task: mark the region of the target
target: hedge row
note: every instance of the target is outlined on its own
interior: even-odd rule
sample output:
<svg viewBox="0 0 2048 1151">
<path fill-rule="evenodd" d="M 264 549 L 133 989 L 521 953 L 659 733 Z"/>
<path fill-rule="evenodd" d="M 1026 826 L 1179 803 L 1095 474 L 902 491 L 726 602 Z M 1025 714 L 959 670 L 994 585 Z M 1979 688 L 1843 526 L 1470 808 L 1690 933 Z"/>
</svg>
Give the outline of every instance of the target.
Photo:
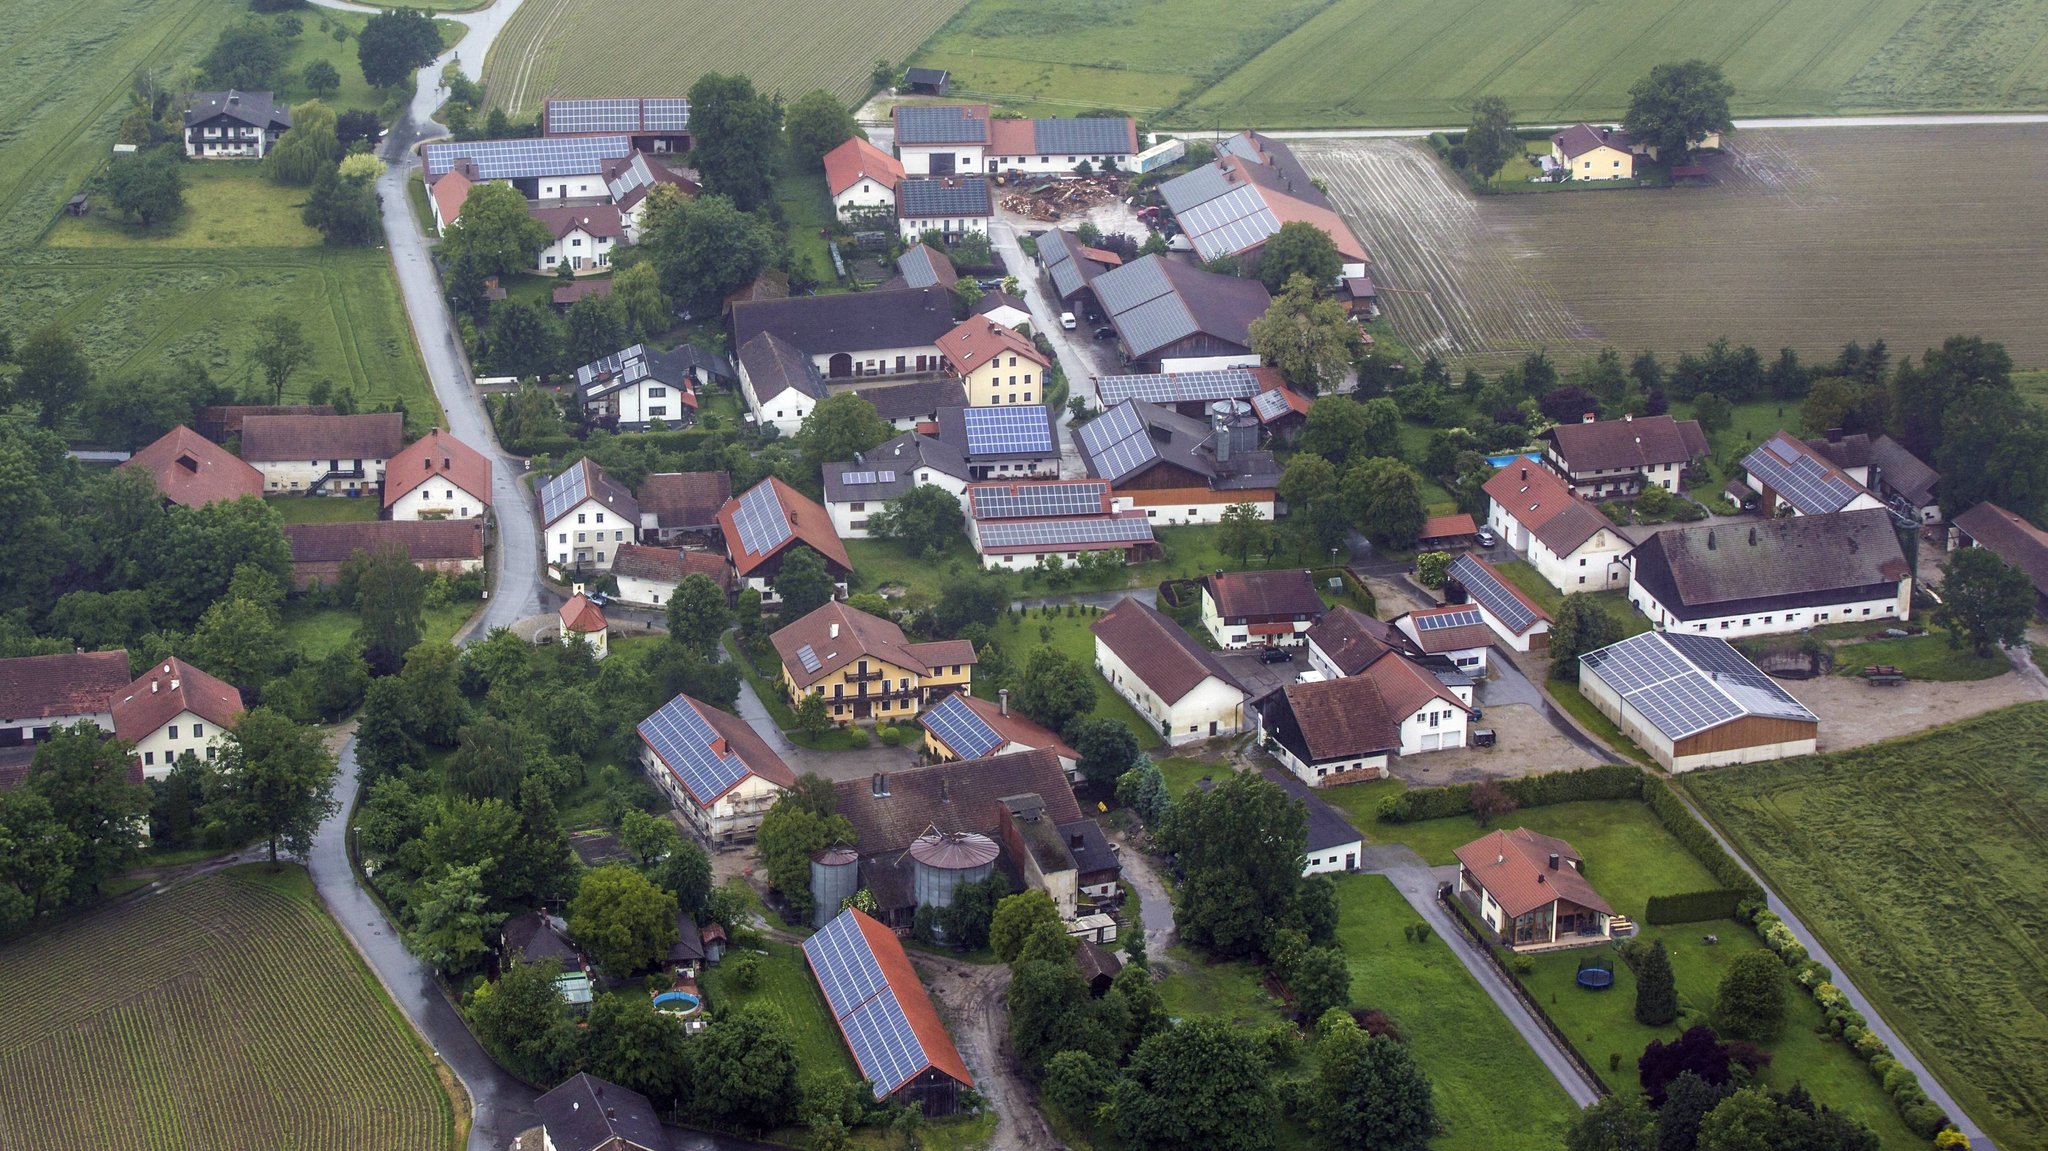
<svg viewBox="0 0 2048 1151">
<path fill-rule="evenodd" d="M 1726 850 L 1664 782 L 1645 783 L 1642 792 L 1643 801 L 1669 832 L 1698 859 L 1724 888 L 1741 892 L 1744 898 L 1762 901 L 1766 895 L 1760 885 Z"/>
<path fill-rule="evenodd" d="M 1725 919 L 1733 917 L 1739 904 L 1750 895 L 1746 891 L 1738 889 L 1719 889 L 1651 896 L 1647 901 L 1644 919 L 1648 925 L 1672 925 Z"/>
<path fill-rule="evenodd" d="M 1641 771 L 1633 765 L 1605 765 L 1577 771 L 1552 773 L 1500 781 L 1500 788 L 1521 808 L 1535 808 L 1570 802 L 1641 798 L 1645 784 Z M 1472 784 L 1457 784 L 1439 788 L 1414 789 L 1381 800 L 1376 818 L 1389 823 L 1402 823 L 1463 815 L 1472 812 Z"/>
</svg>

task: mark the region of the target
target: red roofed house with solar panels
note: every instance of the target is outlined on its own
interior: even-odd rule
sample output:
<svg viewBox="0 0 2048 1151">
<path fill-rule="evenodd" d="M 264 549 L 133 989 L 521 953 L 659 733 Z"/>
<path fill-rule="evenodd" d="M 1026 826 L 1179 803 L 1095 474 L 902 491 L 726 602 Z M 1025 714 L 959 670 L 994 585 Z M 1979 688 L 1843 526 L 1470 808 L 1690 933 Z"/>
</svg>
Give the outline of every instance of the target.
<svg viewBox="0 0 2048 1151">
<path fill-rule="evenodd" d="M 1520 589 L 1500 575 L 1493 565 L 1467 553 L 1454 558 L 1447 572 L 1444 596 L 1454 602 L 1464 602 L 1478 608 L 1484 621 L 1498 640 L 1521 652 L 1547 652 L 1552 621 L 1548 613 Z"/>
<path fill-rule="evenodd" d="M 1128 563 L 1142 562 L 1158 553 L 1150 520 L 1141 509 L 1115 510 L 1108 483 L 1098 480 L 1062 480 L 1037 482 L 975 484 L 966 488 L 970 537 L 986 568 L 1016 570 L 1034 568 L 1049 557 L 1060 566 L 1078 562 L 1084 553 L 1111 551 Z"/>
<path fill-rule="evenodd" d="M 640 527 L 640 508 L 632 493 L 587 457 L 540 484 L 538 493 L 543 527 L 542 552 L 556 572 L 607 571 L 620 545 L 635 539 Z"/>
<path fill-rule="evenodd" d="M 764 814 L 796 780 L 795 773 L 743 719 L 680 693 L 638 725 L 641 764 L 651 780 L 663 789 L 699 836 L 713 845 L 752 841 Z"/>
<path fill-rule="evenodd" d="M 1486 671 L 1487 651 L 1493 637 L 1478 607 L 1471 604 L 1447 604 L 1403 613 L 1390 622 L 1426 654 L 1444 656 L 1457 665 L 1460 670 L 1483 677 Z"/>
<path fill-rule="evenodd" d="M 845 580 L 852 570 L 850 559 L 825 509 L 776 477 L 769 477 L 738 497 L 728 500 L 717 515 L 726 550 L 742 588 L 752 587 L 761 593 L 764 606 L 775 607 L 781 602 L 772 585 L 786 555 L 796 546 L 807 546 L 823 558 L 840 594 L 846 593 Z"/>
<path fill-rule="evenodd" d="M 834 601 L 778 629 L 770 638 L 782 664 L 784 689 L 793 708 L 808 694 L 825 698 L 832 721 L 841 725 L 871 718 L 905 721 L 952 692 L 969 692 L 977 656 L 972 644 L 962 638 L 911 643 L 895 623 Z"/>
<path fill-rule="evenodd" d="M 959 1110 L 961 1090 L 973 1088 L 973 1080 L 893 931 L 863 913 L 850 907 L 803 943 L 804 954 L 838 1028 L 877 1101 L 916 1106 L 928 1116 L 950 1115 Z"/>
<path fill-rule="evenodd" d="M 996 755 L 1043 748 L 1057 753 L 1070 781 L 1076 779 L 1079 753 L 1054 733 L 1009 708 L 1009 689 L 1002 689 L 996 702 L 961 693 L 951 694 L 919 716 L 918 722 L 926 730 L 925 747 L 928 755 L 937 762 L 974 760 Z"/>
</svg>

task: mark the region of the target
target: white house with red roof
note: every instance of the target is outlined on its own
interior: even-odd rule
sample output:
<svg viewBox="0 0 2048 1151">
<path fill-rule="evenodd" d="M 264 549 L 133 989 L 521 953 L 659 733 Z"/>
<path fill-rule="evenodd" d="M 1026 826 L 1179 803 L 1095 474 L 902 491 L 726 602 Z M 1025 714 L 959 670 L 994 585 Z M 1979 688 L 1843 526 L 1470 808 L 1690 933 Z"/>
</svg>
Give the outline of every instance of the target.
<svg viewBox="0 0 2048 1151">
<path fill-rule="evenodd" d="M 387 462 L 383 492 L 384 513 L 390 520 L 407 521 L 481 518 L 491 505 L 492 463 L 486 456 L 440 429 L 434 429 Z"/>
<path fill-rule="evenodd" d="M 217 758 L 220 740 L 245 708 L 238 689 L 173 656 L 129 684 L 112 703 L 113 734 L 132 746 L 147 780 L 167 777 L 180 756 L 188 753 L 203 761 Z"/>
<path fill-rule="evenodd" d="M 1128 596 L 1090 625 L 1095 641 L 1095 667 L 1116 692 L 1151 721 L 1171 746 L 1237 733 L 1254 725 L 1246 713 L 1247 694 L 1216 656 L 1154 607 Z"/>
<path fill-rule="evenodd" d="M 1531 566 L 1559 591 L 1565 594 L 1626 588 L 1630 580 L 1625 558 L 1632 545 L 1595 506 L 1574 495 L 1568 483 L 1538 463 L 1518 459 L 1494 474 L 1483 486 L 1491 501 L 1488 523 L 1508 547 L 1524 554 Z"/>
<path fill-rule="evenodd" d="M 637 726 L 642 768 L 671 799 L 699 836 L 716 845 L 753 840 L 764 814 L 786 790 L 796 785 L 796 774 L 743 719 L 680 693 Z"/>
<path fill-rule="evenodd" d="M 158 492 L 167 502 L 195 508 L 248 495 L 261 496 L 265 489 L 264 473 L 181 424 L 125 460 L 117 470 L 147 472 L 151 477 Z"/>
<path fill-rule="evenodd" d="M 588 567 L 600 571 L 609 570 L 611 559 L 620 545 L 636 537 L 640 523 L 640 506 L 631 492 L 606 473 L 602 467 L 586 457 L 539 485 L 538 497 L 543 528 L 542 550 L 550 564 L 560 569 Z"/>
<path fill-rule="evenodd" d="M 610 204 L 547 207 L 529 206 L 529 214 L 548 229 L 552 239 L 539 253 L 535 270 L 552 274 L 565 263 L 575 275 L 590 274 L 609 269 L 613 246 L 625 243 L 626 227 L 618 209 Z"/>
<path fill-rule="evenodd" d="M 577 585 L 575 593 L 558 611 L 558 633 L 560 641 L 566 646 L 582 642 L 591 647 L 593 659 L 602 660 L 608 653 L 608 621 L 602 609 Z"/>
<path fill-rule="evenodd" d="M 841 595 L 852 568 L 846 549 L 824 508 L 772 475 L 741 495 L 727 501 L 717 515 L 727 554 L 742 588 L 752 587 L 761 593 L 764 606 L 777 606 L 781 601 L 772 584 L 791 548 L 805 545 L 822 557 Z"/>
<path fill-rule="evenodd" d="M 1402 655 L 1389 651 L 1357 674 L 1319 682 L 1290 684 L 1259 701 L 1260 722 L 1275 757 L 1299 779 L 1313 788 L 1386 777 L 1392 758 L 1464 747 L 1471 708 L 1470 687 L 1455 690 Z"/>
<path fill-rule="evenodd" d="M 1494 831 L 1455 850 L 1460 865 L 1455 891 L 1504 946 L 1523 951 L 1604 944 L 1618 934 L 1631 934 L 1634 926 L 1624 917 L 1620 917 L 1584 877 L 1582 856 L 1566 841 L 1518 828 Z"/>
<path fill-rule="evenodd" d="M 863 139 L 853 137 L 824 154 L 823 161 L 828 187 L 837 214 L 843 219 L 853 213 L 864 210 L 893 211 L 896 205 L 896 189 L 905 176 L 903 165 L 888 153 Z"/>
<path fill-rule="evenodd" d="M 1306 635 L 1328 610 L 1316 590 L 1313 578 L 1303 569 L 1227 573 L 1219 571 L 1202 580 L 1201 622 L 1220 648 L 1241 648 L 1249 646 L 1294 646 L 1306 643 Z"/>
<path fill-rule="evenodd" d="M 728 593 L 731 585 L 731 570 L 726 560 L 715 552 L 628 542 L 620 545 L 613 558 L 612 572 L 618 584 L 617 602 L 663 608 L 674 595 L 682 581 L 692 575 L 704 575 Z"/>
</svg>

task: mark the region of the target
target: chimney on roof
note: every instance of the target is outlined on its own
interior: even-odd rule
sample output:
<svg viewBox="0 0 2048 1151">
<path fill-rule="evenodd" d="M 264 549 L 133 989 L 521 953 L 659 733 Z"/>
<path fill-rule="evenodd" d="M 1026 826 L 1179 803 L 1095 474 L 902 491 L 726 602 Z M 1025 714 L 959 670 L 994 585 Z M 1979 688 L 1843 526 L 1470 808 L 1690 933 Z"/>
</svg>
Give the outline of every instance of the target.
<svg viewBox="0 0 2048 1151">
<path fill-rule="evenodd" d="M 1009 691 L 1007 688 L 999 689 L 999 706 L 1001 715 L 1006 717 L 1009 713 L 1008 711 Z"/>
<path fill-rule="evenodd" d="M 828 625 L 828 639 L 837 639 L 839 635 L 840 626 L 838 622 L 833 622 Z"/>
<path fill-rule="evenodd" d="M 730 754 L 730 748 L 728 742 L 722 735 L 714 739 L 710 745 L 712 753 L 722 758 Z"/>
<path fill-rule="evenodd" d="M 1558 853 L 1553 852 L 1548 855 L 1548 864 L 1549 870 L 1555 871 L 1559 869 L 1560 857 Z"/>
<path fill-rule="evenodd" d="M 150 685 L 150 690 L 153 695 L 159 692 L 159 682 L 152 678 Z"/>
<path fill-rule="evenodd" d="M 940 802 L 943 804 L 950 804 L 950 780 L 946 777 L 942 776 L 940 779 Z"/>
<path fill-rule="evenodd" d="M 1520 480 L 1526 482 L 1528 479 L 1528 469 L 1525 465 L 1520 468 Z"/>
<path fill-rule="evenodd" d="M 615 1108 L 607 1107 L 606 1110 L 607 1120 L 616 1120 L 616 1112 Z"/>
<path fill-rule="evenodd" d="M 1497 853 L 1496 865 L 1504 865 L 1505 861 L 1504 853 Z"/>
<path fill-rule="evenodd" d="M 1591 411 L 1587 411 L 1582 414 L 1582 423 L 1589 424 L 1597 422 L 1597 412 Z"/>
<path fill-rule="evenodd" d="M 1844 433 L 1844 429 L 1840 427 L 1832 427 L 1825 429 L 1824 435 L 1827 442 L 1832 443 L 1839 443 L 1843 439 Z"/>
<path fill-rule="evenodd" d="M 871 797 L 882 797 L 889 796 L 889 792 L 886 773 L 876 772 L 871 777 Z"/>
<path fill-rule="evenodd" d="M 1538 885 L 1546 883 L 1546 876 L 1540 871 L 1537 879 Z"/>
<path fill-rule="evenodd" d="M 174 691 L 180 689 L 180 680 L 176 678 L 170 679 L 169 688 Z"/>
<path fill-rule="evenodd" d="M 1624 412 L 1624 422 L 1632 422 L 1633 418 L 1633 412 Z"/>
</svg>

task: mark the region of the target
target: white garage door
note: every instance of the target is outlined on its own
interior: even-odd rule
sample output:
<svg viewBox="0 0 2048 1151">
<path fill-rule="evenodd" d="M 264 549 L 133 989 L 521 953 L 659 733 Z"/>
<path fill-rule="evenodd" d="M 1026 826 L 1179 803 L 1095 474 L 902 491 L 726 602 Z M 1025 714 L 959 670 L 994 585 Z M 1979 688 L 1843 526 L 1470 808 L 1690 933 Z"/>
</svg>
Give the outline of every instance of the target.
<svg viewBox="0 0 2048 1151">
<path fill-rule="evenodd" d="M 1443 736 L 1439 733 L 1432 733 L 1421 736 L 1420 750 L 1427 751 L 1441 749 Z"/>
</svg>

